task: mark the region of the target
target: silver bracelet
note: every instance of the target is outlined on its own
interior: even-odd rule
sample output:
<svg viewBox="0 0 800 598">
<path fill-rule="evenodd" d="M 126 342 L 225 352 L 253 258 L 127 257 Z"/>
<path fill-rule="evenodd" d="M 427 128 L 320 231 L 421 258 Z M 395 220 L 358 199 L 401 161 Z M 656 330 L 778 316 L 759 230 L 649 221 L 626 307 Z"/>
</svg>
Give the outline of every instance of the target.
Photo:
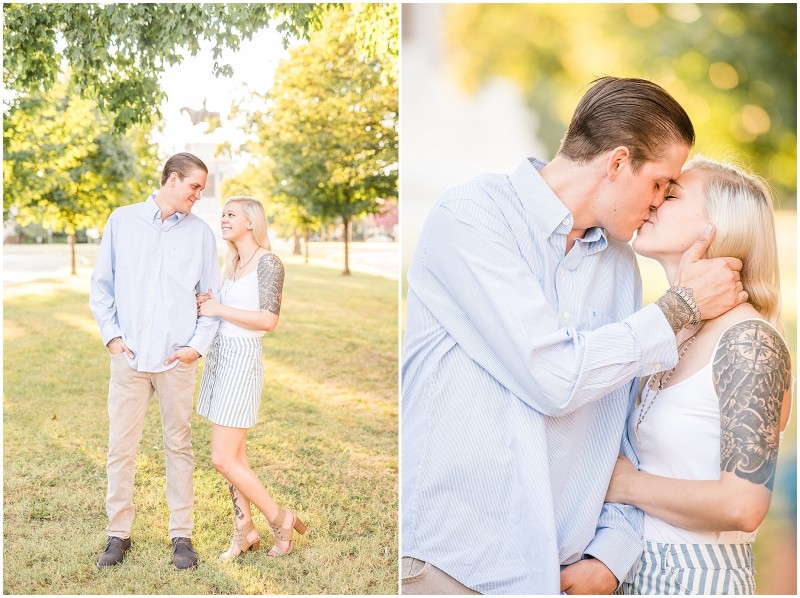
<svg viewBox="0 0 800 598">
<path fill-rule="evenodd" d="M 697 304 L 692 297 L 691 290 L 685 287 L 675 286 L 671 286 L 669 290 L 676 294 L 687 306 L 691 310 L 692 318 L 688 325 L 691 326 L 697 326 L 702 320 L 701 312 Z"/>
</svg>

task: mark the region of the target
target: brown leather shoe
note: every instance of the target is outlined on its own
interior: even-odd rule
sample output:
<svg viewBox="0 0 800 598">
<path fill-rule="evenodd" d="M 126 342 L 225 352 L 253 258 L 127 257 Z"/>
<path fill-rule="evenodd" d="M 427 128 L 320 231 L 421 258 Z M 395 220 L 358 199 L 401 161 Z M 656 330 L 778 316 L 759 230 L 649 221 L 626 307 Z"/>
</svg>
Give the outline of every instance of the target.
<svg viewBox="0 0 800 598">
<path fill-rule="evenodd" d="M 125 553 L 131 546 L 131 542 L 130 538 L 124 539 L 114 536 L 109 536 L 106 547 L 103 553 L 99 557 L 97 565 L 100 568 L 116 565 L 122 562 Z"/>
<path fill-rule="evenodd" d="M 177 537 L 172 539 L 172 560 L 177 569 L 189 569 L 197 566 L 198 558 L 196 553 L 193 548 L 191 538 Z"/>
</svg>

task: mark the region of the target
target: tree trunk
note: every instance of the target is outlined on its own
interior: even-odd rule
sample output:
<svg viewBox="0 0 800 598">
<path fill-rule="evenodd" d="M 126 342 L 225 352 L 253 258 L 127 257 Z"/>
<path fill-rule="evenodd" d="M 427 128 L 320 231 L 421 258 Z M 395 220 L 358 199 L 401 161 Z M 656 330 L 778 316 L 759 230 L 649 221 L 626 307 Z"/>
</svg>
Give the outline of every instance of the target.
<svg viewBox="0 0 800 598">
<path fill-rule="evenodd" d="M 71 249 L 71 275 L 77 275 L 76 264 L 76 234 L 74 233 L 68 236 Z"/>
<path fill-rule="evenodd" d="M 298 227 L 295 227 L 293 234 L 294 242 L 293 251 L 293 255 L 301 255 L 302 253 L 300 243 L 300 236 L 298 231 Z"/>
<path fill-rule="evenodd" d="M 306 225 L 305 228 L 305 264 L 309 264 L 309 246 L 310 234 L 310 230 L 308 225 Z"/>
<path fill-rule="evenodd" d="M 344 250 L 344 270 L 342 273 L 343 276 L 350 276 L 351 274 L 349 267 L 349 242 L 351 221 L 349 217 L 344 219 L 344 244 L 345 242 Z"/>
</svg>

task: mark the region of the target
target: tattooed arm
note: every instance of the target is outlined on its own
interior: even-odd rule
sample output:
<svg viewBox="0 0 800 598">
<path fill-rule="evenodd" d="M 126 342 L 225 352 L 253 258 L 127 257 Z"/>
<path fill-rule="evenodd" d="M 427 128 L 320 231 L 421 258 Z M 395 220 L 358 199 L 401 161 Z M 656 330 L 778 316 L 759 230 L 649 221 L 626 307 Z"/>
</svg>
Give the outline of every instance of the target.
<svg viewBox="0 0 800 598">
<path fill-rule="evenodd" d="M 693 316 L 692 310 L 686 302 L 676 293 L 671 290 L 669 290 L 660 298 L 655 302 L 663 312 L 675 335 L 681 330 L 692 320 Z M 692 289 L 685 288 L 688 294 L 692 295 Z"/>
<path fill-rule="evenodd" d="M 715 356 L 713 369 L 714 381 L 720 401 L 721 443 L 721 471 L 732 473 L 739 477 L 772 490 L 776 466 L 783 396 L 791 382 L 790 357 L 785 344 L 773 328 L 760 320 L 747 320 L 733 326 L 724 333 Z"/>
<path fill-rule="evenodd" d="M 782 406 L 785 394 L 791 383 L 791 366 L 789 353 L 784 342 L 775 330 L 761 320 L 748 320 L 735 324 L 723 334 L 713 361 L 713 379 L 720 402 L 720 477 L 719 481 L 678 480 L 636 471 L 630 461 L 619 459 L 606 500 L 635 505 L 642 510 L 673 525 L 699 531 L 754 531 L 766 515 L 770 503 L 776 467 Z"/>
<path fill-rule="evenodd" d="M 283 264 L 275 254 L 270 253 L 261 257 L 258 263 L 259 303 L 260 309 L 267 311 L 275 316 L 275 324 L 277 324 L 277 317 L 280 313 L 282 298 L 282 292 L 285 275 Z"/>
<path fill-rule="evenodd" d="M 244 328 L 255 330 L 273 331 L 277 325 L 279 317 L 282 299 L 282 291 L 285 273 L 283 265 L 279 258 L 270 252 L 260 257 L 257 266 L 257 274 L 259 294 L 259 311 L 234 308 L 221 304 L 212 297 L 198 305 L 198 314 L 222 318 Z"/>
</svg>

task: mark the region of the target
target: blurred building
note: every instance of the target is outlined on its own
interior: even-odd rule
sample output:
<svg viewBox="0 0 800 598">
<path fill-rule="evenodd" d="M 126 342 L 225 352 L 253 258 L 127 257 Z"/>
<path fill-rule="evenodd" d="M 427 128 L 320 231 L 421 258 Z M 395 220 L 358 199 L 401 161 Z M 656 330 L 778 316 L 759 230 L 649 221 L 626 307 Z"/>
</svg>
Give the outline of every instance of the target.
<svg viewBox="0 0 800 598">
<path fill-rule="evenodd" d="M 353 223 L 352 239 L 356 241 L 363 240 L 377 240 L 394 241 L 398 240 L 399 230 L 399 217 L 398 202 L 395 200 L 390 200 L 385 202 L 384 206 L 380 213 L 370 214 Z"/>
<path fill-rule="evenodd" d="M 424 220 L 430 208 L 440 194 L 449 187 L 488 172 L 509 173 L 528 155 L 546 158 L 542 144 L 534 138 L 535 118 L 526 107 L 522 93 L 513 82 L 497 79 L 472 98 L 461 89 L 448 69 L 443 42 L 444 28 L 448 4 L 402 4 L 401 113 L 400 178 L 403 272 L 408 268 Z"/>
<path fill-rule="evenodd" d="M 206 187 L 201 196 L 201 201 L 197 202 L 191 212 L 208 223 L 212 229 L 219 245 L 223 243 L 220 226 L 220 217 L 224 199 L 221 194 L 222 184 L 224 180 L 235 175 L 236 173 L 233 163 L 227 155 L 216 155 L 218 142 L 199 141 L 186 144 L 185 151 L 196 155 L 205 163 L 209 170 Z"/>
</svg>

